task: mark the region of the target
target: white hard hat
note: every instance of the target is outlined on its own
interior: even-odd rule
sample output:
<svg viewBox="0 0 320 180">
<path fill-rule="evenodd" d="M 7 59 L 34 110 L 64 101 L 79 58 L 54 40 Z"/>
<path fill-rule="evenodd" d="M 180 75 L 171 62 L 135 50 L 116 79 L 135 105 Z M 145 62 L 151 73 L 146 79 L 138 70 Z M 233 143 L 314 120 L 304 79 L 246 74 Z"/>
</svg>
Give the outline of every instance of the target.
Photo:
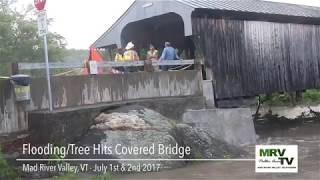
<svg viewBox="0 0 320 180">
<path fill-rule="evenodd" d="M 126 47 L 125 49 L 128 50 L 134 48 L 134 44 L 131 42 L 129 42 Z"/>
</svg>

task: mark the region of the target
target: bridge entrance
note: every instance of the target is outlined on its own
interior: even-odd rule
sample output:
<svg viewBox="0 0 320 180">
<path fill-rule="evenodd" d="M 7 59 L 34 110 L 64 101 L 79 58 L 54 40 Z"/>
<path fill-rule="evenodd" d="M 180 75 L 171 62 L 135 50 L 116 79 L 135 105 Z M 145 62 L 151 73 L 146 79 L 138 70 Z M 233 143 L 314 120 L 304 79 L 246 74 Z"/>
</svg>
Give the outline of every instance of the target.
<svg viewBox="0 0 320 180">
<path fill-rule="evenodd" d="M 184 23 L 182 18 L 178 14 L 172 13 L 166 14 L 138 21 L 127 24 L 123 29 L 121 33 L 121 39 L 122 47 L 125 47 L 127 43 L 131 41 L 135 44 L 136 49 L 143 58 L 143 54 L 148 50 L 150 44 L 153 44 L 158 50 L 162 50 L 166 41 L 171 42 L 172 45 L 179 50 L 179 54 L 182 58 L 187 59 L 194 59 L 194 53 L 195 47 L 191 36 L 185 37 Z"/>
</svg>

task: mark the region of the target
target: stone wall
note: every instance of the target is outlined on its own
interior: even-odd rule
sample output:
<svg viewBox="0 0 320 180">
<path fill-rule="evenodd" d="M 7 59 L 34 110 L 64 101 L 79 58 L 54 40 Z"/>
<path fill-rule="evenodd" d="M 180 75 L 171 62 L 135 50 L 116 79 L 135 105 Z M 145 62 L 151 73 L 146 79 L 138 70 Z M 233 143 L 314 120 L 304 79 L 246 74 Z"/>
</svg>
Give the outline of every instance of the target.
<svg viewBox="0 0 320 180">
<path fill-rule="evenodd" d="M 194 110 L 190 110 L 184 113 L 183 118 L 183 122 L 192 126 L 196 128 L 199 128 L 208 132 L 212 136 L 218 139 L 226 142 L 233 145 L 237 146 L 241 146 L 251 144 L 256 144 L 256 135 L 252 116 L 253 112 L 248 108 L 234 108 L 232 109 L 214 109 Z"/>
<path fill-rule="evenodd" d="M 182 120 L 182 116 L 184 112 L 190 109 L 201 109 L 205 108 L 205 98 L 201 96 L 196 97 L 175 97 L 151 99 L 146 99 L 137 101 L 118 103 L 111 103 L 100 105 L 81 106 L 74 108 L 67 108 L 62 111 L 46 112 L 48 111 L 38 111 L 30 112 L 28 117 L 29 123 L 29 131 L 31 135 L 31 142 L 37 144 L 52 142 L 50 143 L 62 144 L 74 142 L 80 139 L 83 135 L 87 133 L 90 126 L 94 124 L 94 119 L 102 112 L 109 113 L 118 112 L 127 113 L 136 107 L 138 111 L 141 107 L 153 110 L 164 116 L 169 118 L 176 123 L 180 123 Z"/>
</svg>

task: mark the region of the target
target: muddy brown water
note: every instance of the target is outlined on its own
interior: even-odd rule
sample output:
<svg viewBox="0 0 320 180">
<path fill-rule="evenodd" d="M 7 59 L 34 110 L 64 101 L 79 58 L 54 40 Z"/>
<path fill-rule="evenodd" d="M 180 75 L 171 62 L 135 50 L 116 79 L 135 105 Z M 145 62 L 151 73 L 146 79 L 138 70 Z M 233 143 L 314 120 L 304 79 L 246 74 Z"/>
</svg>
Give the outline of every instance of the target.
<svg viewBox="0 0 320 180">
<path fill-rule="evenodd" d="M 165 170 L 158 172 L 129 174 L 119 175 L 114 175 L 112 179 L 115 180 L 165 180 L 243 180 L 275 180 L 320 180 L 320 122 L 312 121 L 311 122 L 305 121 L 297 123 L 293 121 L 284 121 L 282 122 L 274 121 L 272 122 L 268 122 L 256 123 L 256 129 L 258 136 L 257 144 L 266 145 L 281 144 L 298 145 L 299 153 L 299 168 L 298 173 L 278 173 L 274 174 L 268 173 L 255 173 L 255 162 L 253 161 L 212 162 L 191 164 L 185 167 L 171 170 Z M 255 145 L 244 147 L 244 148 L 249 154 L 246 159 L 255 159 Z M 75 179 L 92 179 L 92 174 L 82 174 Z"/>
<path fill-rule="evenodd" d="M 268 127 L 269 130 L 264 129 L 263 134 L 260 134 L 257 144 L 285 144 L 298 145 L 299 153 L 299 168 L 298 173 L 291 174 L 281 173 L 276 174 L 264 173 L 255 173 L 255 161 L 224 162 L 214 162 L 195 164 L 183 168 L 151 173 L 123 175 L 114 176 L 113 179 L 130 180 L 147 179 L 170 180 L 172 179 L 177 180 L 233 180 L 233 179 L 240 180 L 270 179 L 289 180 L 293 179 L 296 180 L 320 180 L 320 123 L 313 123 L 309 124 L 308 123 L 297 126 L 292 126 L 286 129 L 282 128 L 278 128 Z M 255 148 L 254 146 L 249 146 L 244 148 L 249 152 L 248 158 L 254 158 Z"/>
</svg>

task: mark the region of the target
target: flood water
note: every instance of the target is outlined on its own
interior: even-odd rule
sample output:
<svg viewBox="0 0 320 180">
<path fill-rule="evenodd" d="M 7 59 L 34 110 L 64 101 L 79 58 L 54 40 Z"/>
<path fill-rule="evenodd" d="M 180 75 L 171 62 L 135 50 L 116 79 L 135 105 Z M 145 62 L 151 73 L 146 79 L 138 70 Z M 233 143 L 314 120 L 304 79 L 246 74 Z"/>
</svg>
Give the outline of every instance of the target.
<svg viewBox="0 0 320 180">
<path fill-rule="evenodd" d="M 298 173 L 289 174 L 281 173 L 277 174 L 263 173 L 255 173 L 255 161 L 224 162 L 213 162 L 194 164 L 183 168 L 151 173 L 122 175 L 114 176 L 113 179 L 129 180 L 148 179 L 171 180 L 171 179 L 180 180 L 201 180 L 231 180 L 235 179 L 240 180 L 269 179 L 267 180 L 276 179 L 285 180 L 289 179 L 302 180 L 320 180 L 320 123 L 313 123 L 309 124 L 305 124 L 285 129 L 279 128 L 275 129 L 271 127 L 269 130 L 265 130 L 260 135 L 258 131 L 259 137 L 257 144 L 283 144 L 298 145 L 299 153 L 299 168 Z M 253 146 L 244 147 L 249 152 L 248 159 L 254 159 L 255 147 Z"/>
</svg>

